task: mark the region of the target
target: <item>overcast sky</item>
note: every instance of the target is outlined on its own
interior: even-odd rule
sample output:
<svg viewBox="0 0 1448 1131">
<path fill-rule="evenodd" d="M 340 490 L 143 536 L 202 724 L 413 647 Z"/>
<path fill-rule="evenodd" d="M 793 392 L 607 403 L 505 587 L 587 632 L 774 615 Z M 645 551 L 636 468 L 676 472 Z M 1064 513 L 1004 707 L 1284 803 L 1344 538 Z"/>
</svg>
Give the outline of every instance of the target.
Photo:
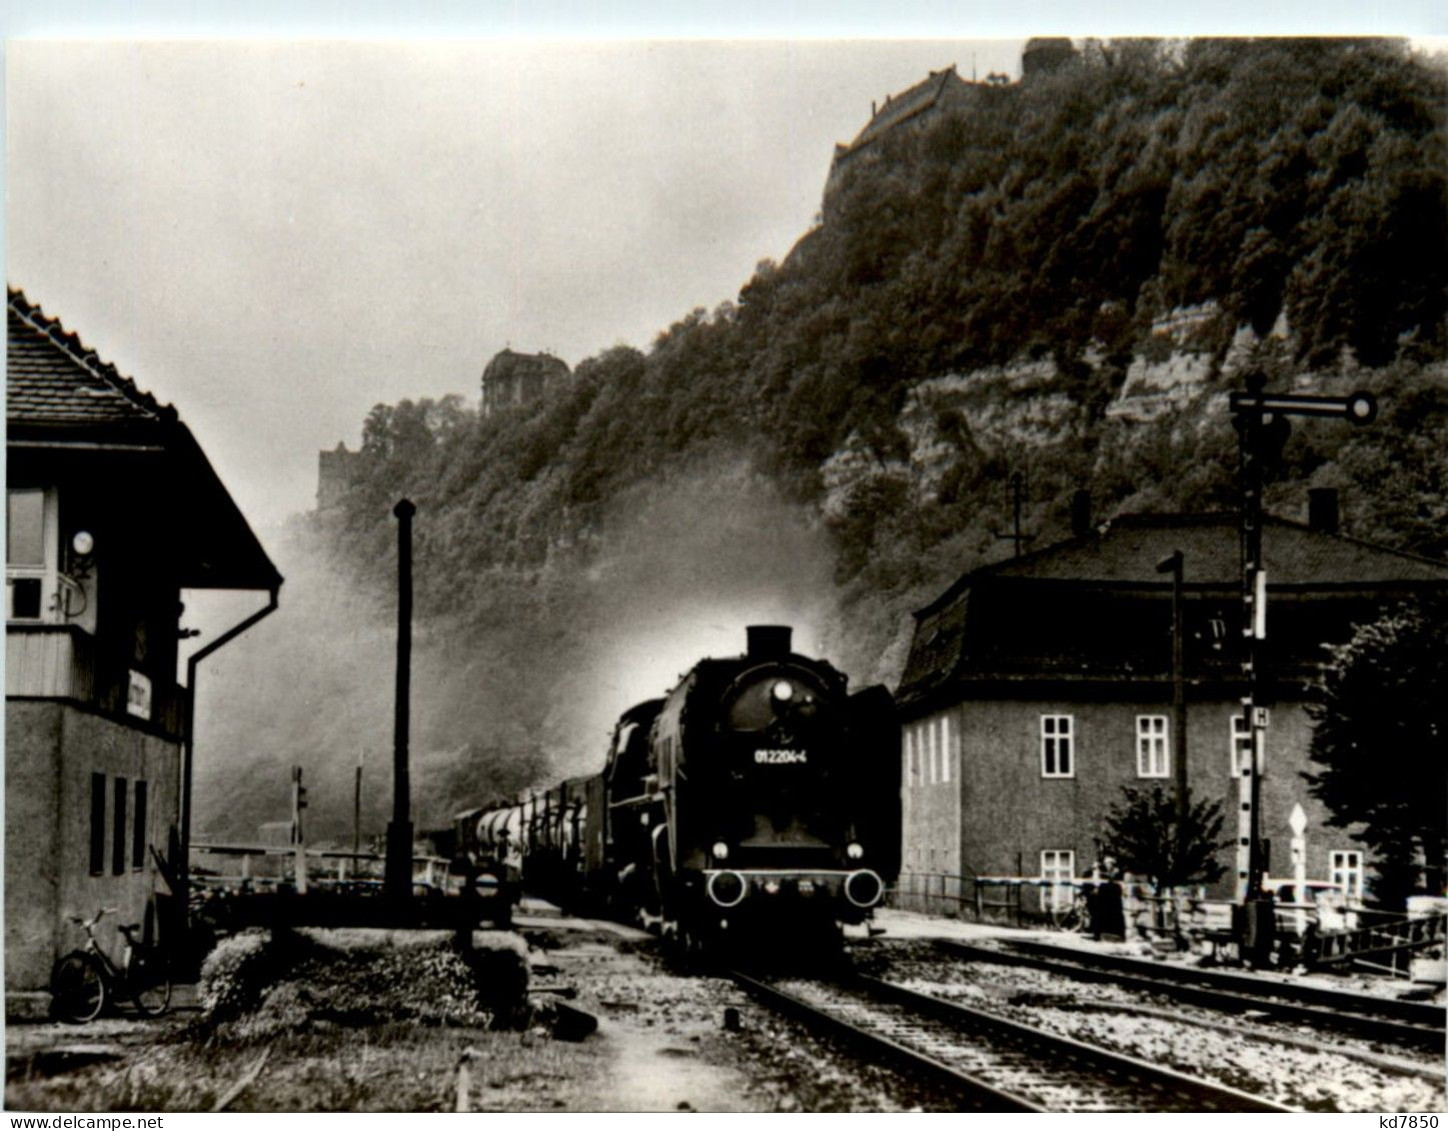
<svg viewBox="0 0 1448 1131">
<path fill-rule="evenodd" d="M 834 143 L 852 138 L 882 99 L 953 63 L 963 73 L 1018 72 L 1021 40 L 857 43 L 11 42 L 8 61 L 8 279 L 144 388 L 176 405 L 257 527 L 312 504 L 318 449 L 356 440 L 372 404 L 456 392 L 475 399 L 483 364 L 502 347 L 555 352 L 571 365 L 621 341 L 645 349 L 659 331 L 691 309 L 733 299 L 762 257 L 782 258 L 816 214 Z"/>
<path fill-rule="evenodd" d="M 456 392 L 475 400 L 482 366 L 498 349 L 550 350 L 572 364 L 622 341 L 646 349 L 656 334 L 690 310 L 733 299 L 762 257 L 782 258 L 816 214 L 834 143 L 851 139 L 878 101 L 953 63 L 963 76 L 1018 72 L 1023 36 L 1035 30 L 1087 34 L 1321 31 L 1419 34 L 1448 27 L 1442 8 L 1428 0 L 1286 0 L 1270 9 L 1237 0 L 1202 7 L 1119 0 L 1083 16 L 1064 0 L 971 3 L 738 0 L 734 5 L 621 3 L 391 4 L 140 2 L 122 7 L 93 0 L 10 0 L 0 24 L 10 36 L 124 36 L 115 40 L 10 39 L 6 59 L 6 278 L 147 390 L 176 405 L 258 531 L 313 502 L 318 449 L 356 440 L 373 404 Z M 216 39 L 212 28 L 269 39 Z M 459 30 L 493 38 L 444 41 Z M 996 39 L 951 38 L 956 29 Z"/>
</svg>

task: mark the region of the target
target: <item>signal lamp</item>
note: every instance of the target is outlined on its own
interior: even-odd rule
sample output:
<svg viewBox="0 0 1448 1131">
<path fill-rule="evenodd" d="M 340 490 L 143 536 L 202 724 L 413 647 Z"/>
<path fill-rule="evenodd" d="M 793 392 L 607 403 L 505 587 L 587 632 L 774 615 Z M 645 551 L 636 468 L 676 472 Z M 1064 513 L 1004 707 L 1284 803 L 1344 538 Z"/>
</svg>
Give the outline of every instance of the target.
<svg viewBox="0 0 1448 1131">
<path fill-rule="evenodd" d="M 1377 414 L 1377 406 L 1375 398 L 1369 393 L 1360 391 L 1353 394 L 1347 398 L 1347 413 L 1349 418 L 1353 423 L 1364 424 L 1372 422 Z"/>
</svg>

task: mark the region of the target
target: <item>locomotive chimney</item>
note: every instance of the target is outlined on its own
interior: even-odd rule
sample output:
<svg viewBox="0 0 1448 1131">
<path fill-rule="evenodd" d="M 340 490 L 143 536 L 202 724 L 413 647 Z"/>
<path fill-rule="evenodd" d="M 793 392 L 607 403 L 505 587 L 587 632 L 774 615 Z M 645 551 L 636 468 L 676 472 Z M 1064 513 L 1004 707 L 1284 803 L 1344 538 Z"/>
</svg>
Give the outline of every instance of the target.
<svg viewBox="0 0 1448 1131">
<path fill-rule="evenodd" d="M 748 656 L 752 658 L 775 658 L 787 656 L 791 653 L 792 628 L 788 626 L 764 625 L 753 625 L 746 628 L 748 644 Z"/>
</svg>

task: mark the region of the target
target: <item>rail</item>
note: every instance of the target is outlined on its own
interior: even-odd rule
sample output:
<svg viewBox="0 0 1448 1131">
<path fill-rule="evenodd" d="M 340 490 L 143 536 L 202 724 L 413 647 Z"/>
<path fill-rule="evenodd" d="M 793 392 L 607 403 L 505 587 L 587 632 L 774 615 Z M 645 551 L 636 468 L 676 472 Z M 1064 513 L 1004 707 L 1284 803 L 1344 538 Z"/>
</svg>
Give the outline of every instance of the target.
<svg viewBox="0 0 1448 1131">
<path fill-rule="evenodd" d="M 1035 968 L 1079 981 L 1108 983 L 1115 987 L 1165 996 L 1206 1008 L 1248 1016 L 1271 1017 L 1319 1029 L 1431 1050 L 1441 1050 L 1444 1039 L 1444 1013 L 1442 1007 L 1371 996 L 1260 976 L 1153 962 L 1118 954 L 1106 954 L 1026 940 L 1013 940 L 1005 951 L 949 940 L 937 940 L 936 945 L 943 953 L 969 960 Z"/>
<path fill-rule="evenodd" d="M 730 971 L 729 976 L 763 1003 L 866 1051 L 872 1061 L 890 1058 L 918 1076 L 953 1088 L 970 1107 L 991 1111 L 1140 1111 L 1245 1112 L 1289 1110 L 1254 1096 L 1078 1040 L 1045 1032 L 1043 1028 L 923 994 L 890 982 L 858 975 L 838 981 L 793 978 L 771 979 Z"/>
</svg>

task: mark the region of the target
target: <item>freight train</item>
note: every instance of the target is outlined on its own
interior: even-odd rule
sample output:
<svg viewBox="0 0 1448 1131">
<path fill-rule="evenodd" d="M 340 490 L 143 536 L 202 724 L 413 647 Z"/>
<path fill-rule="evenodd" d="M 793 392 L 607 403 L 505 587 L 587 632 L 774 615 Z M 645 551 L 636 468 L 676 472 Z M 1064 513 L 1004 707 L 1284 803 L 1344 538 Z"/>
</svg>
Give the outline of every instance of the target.
<svg viewBox="0 0 1448 1131">
<path fill-rule="evenodd" d="M 751 626 L 744 656 L 700 660 L 664 698 L 638 704 L 617 720 L 602 772 L 515 800 L 458 815 L 455 842 L 471 869 L 504 873 L 504 881 L 589 913 L 637 919 L 698 949 L 743 936 L 806 937 L 838 933 L 840 923 L 861 923 L 881 901 L 900 869 L 899 728 L 891 695 L 881 686 L 850 695 L 845 677 L 828 663 L 793 653 L 788 626 Z"/>
</svg>

